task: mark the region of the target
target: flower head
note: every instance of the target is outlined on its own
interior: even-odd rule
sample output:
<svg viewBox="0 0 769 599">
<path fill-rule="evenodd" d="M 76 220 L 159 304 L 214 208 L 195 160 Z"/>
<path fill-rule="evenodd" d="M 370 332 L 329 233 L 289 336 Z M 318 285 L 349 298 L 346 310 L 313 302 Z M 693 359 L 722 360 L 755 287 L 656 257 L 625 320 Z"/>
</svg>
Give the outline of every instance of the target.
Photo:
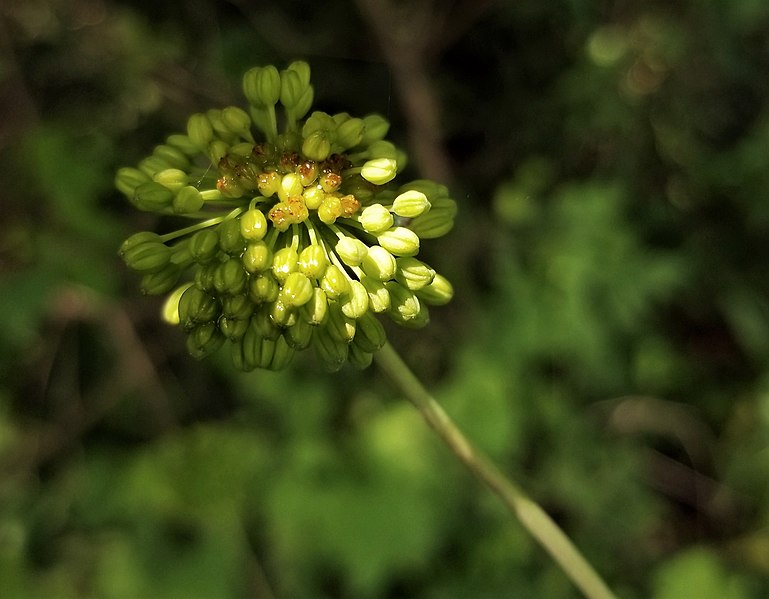
<svg viewBox="0 0 769 599">
<path fill-rule="evenodd" d="M 136 168 L 119 169 L 115 185 L 138 210 L 190 218 L 195 224 L 162 235 L 140 231 L 125 240 L 119 252 L 128 267 L 142 275 L 141 288 L 145 294 L 169 294 L 163 309 L 163 318 L 184 328 L 190 353 L 200 359 L 227 344 L 236 367 L 283 369 L 298 351 L 311 347 L 330 370 L 338 369 L 347 361 L 364 368 L 385 341 L 384 329 L 375 314 L 386 313 L 397 323 L 416 328 L 429 322 L 428 306 L 448 303 L 453 293 L 450 283 L 417 257 L 422 239 L 441 236 L 452 228 L 456 205 L 445 187 L 424 179 L 400 185 L 394 181 L 406 157 L 384 138 L 390 125 L 379 114 L 357 119 L 346 113 L 331 115 L 318 111 L 308 114 L 314 97 L 308 64 L 297 61 L 281 72 L 272 66 L 251 68 L 243 77 L 243 90 L 249 103 L 248 111 L 233 106 L 190 116 L 185 134 L 173 134 Z M 279 132 L 277 105 L 283 107 Z"/>
</svg>

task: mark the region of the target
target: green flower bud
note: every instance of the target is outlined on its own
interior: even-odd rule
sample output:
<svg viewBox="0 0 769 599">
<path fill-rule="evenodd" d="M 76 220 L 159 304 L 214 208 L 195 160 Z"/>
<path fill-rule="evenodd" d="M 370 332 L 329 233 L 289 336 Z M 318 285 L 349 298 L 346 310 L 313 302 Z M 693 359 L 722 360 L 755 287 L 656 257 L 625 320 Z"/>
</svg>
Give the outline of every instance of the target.
<svg viewBox="0 0 769 599">
<path fill-rule="evenodd" d="M 168 292 L 177 284 L 182 272 L 182 268 L 175 265 L 168 265 L 168 266 L 156 272 L 145 274 L 142 278 L 140 285 L 141 292 L 145 295 L 159 295 Z"/>
<path fill-rule="evenodd" d="M 171 134 L 166 140 L 167 144 L 183 153 L 186 156 L 195 156 L 200 150 L 190 139 L 187 135 L 181 134 Z M 177 165 L 180 169 L 185 167 Z"/>
<path fill-rule="evenodd" d="M 332 337 L 327 330 L 327 327 L 322 327 L 315 331 L 313 338 L 313 347 L 317 356 L 321 361 L 329 372 L 334 372 L 340 369 L 344 364 L 348 356 L 349 344 L 338 340 Z"/>
<path fill-rule="evenodd" d="M 303 249 L 299 255 L 298 266 L 300 271 L 305 275 L 311 279 L 320 279 L 323 275 L 329 263 L 323 246 L 316 244 L 311 244 Z"/>
<path fill-rule="evenodd" d="M 295 354 L 295 350 L 288 342 L 284 335 L 281 335 L 275 342 L 274 352 L 268 368 L 275 371 L 283 369 L 289 365 Z"/>
<path fill-rule="evenodd" d="M 224 338 L 217 328 L 215 323 L 211 322 L 207 322 L 194 328 L 189 334 L 187 338 L 187 348 L 190 355 L 196 359 L 202 359 L 210 355 L 218 349 L 224 343 Z"/>
<path fill-rule="evenodd" d="M 229 295 L 221 298 L 221 303 L 222 315 L 232 319 L 247 320 L 251 315 L 255 306 L 246 295 L 238 294 L 240 295 Z"/>
<path fill-rule="evenodd" d="M 359 266 L 368 253 L 368 246 L 359 239 L 354 237 L 346 236 L 338 240 L 334 251 L 346 265 L 353 267 Z"/>
<path fill-rule="evenodd" d="M 187 125 L 187 134 L 191 143 L 200 150 L 206 151 L 213 138 L 213 128 L 211 122 L 205 114 L 196 113 L 189 118 Z"/>
<path fill-rule="evenodd" d="M 288 173 L 282 177 L 277 191 L 279 199 L 285 203 L 290 197 L 301 196 L 303 189 L 299 175 L 295 173 Z"/>
<path fill-rule="evenodd" d="M 311 160 L 322 161 L 326 159 L 331 153 L 331 145 L 327 133 L 321 129 L 312 133 L 304 139 L 301 150 L 303 155 Z"/>
<path fill-rule="evenodd" d="M 216 255 L 219 249 L 219 237 L 215 229 L 208 228 L 196 232 L 190 239 L 190 244 L 189 248 L 194 260 L 200 264 L 204 264 L 212 260 Z"/>
<path fill-rule="evenodd" d="M 135 190 L 132 202 L 139 210 L 150 212 L 162 211 L 169 208 L 173 201 L 174 195 L 172 191 L 157 182 L 151 181 L 138 186 Z"/>
<path fill-rule="evenodd" d="M 318 218 L 326 224 L 332 224 L 342 215 L 343 209 L 340 198 L 333 196 L 326 196 L 317 210 Z"/>
<path fill-rule="evenodd" d="M 208 147 L 206 153 L 214 166 L 219 165 L 223 159 L 227 156 L 230 151 L 230 145 L 226 142 L 219 139 L 211 141 Z M 228 197 L 238 197 L 240 194 L 236 186 L 233 190 L 227 190 L 219 189 L 224 193 L 227 191 Z"/>
<path fill-rule="evenodd" d="M 336 301 L 329 304 L 329 317 L 324 327 L 334 339 L 347 343 L 351 342 L 356 332 L 356 323 L 355 319 L 349 317 L 344 314 Z"/>
<path fill-rule="evenodd" d="M 373 314 L 369 312 L 357 320 L 356 333 L 353 339 L 353 344 L 366 352 L 372 353 L 380 349 L 386 342 L 386 334 L 383 325 Z"/>
<path fill-rule="evenodd" d="M 223 221 L 218 227 L 220 249 L 226 253 L 233 255 L 238 255 L 242 252 L 245 245 L 245 241 L 241 235 L 239 219 L 234 218 Z"/>
<path fill-rule="evenodd" d="M 275 340 L 280 336 L 279 331 L 277 336 L 273 339 L 267 337 L 259 336 L 251 324 L 243 338 L 243 352 L 245 361 L 249 364 L 254 364 L 256 368 L 268 368 L 274 355 L 275 349 Z"/>
<path fill-rule="evenodd" d="M 193 214 L 199 211 L 203 207 L 204 201 L 202 196 L 199 190 L 192 186 L 185 186 L 178 191 L 172 202 L 173 211 L 178 214 Z"/>
<path fill-rule="evenodd" d="M 236 341 L 242 338 L 247 330 L 250 323 L 250 319 L 238 319 L 225 316 L 220 316 L 218 323 L 219 329 L 224 336 L 231 341 Z"/>
<path fill-rule="evenodd" d="M 293 71 L 299 75 L 299 79 L 302 85 L 306 86 L 310 84 L 311 71 L 310 67 L 308 63 L 300 60 L 301 61 L 294 61 L 288 65 L 287 70 Z"/>
<path fill-rule="evenodd" d="M 308 277 L 300 272 L 295 271 L 290 273 L 286 279 L 279 296 L 281 301 L 290 307 L 297 307 L 309 302 L 313 295 L 313 286 Z"/>
<path fill-rule="evenodd" d="M 164 321 L 169 324 L 174 325 L 180 324 L 179 309 L 179 305 L 180 299 L 186 290 L 192 287 L 193 283 L 188 283 L 177 288 L 166 298 L 161 311 L 161 316 Z"/>
<path fill-rule="evenodd" d="M 375 142 L 384 138 L 389 130 L 390 123 L 380 115 L 376 114 L 371 114 L 363 117 L 364 129 L 363 136 L 360 142 L 361 145 L 368 146 Z"/>
<path fill-rule="evenodd" d="M 349 292 L 350 288 L 349 280 L 346 274 L 340 268 L 331 263 L 326 269 L 323 276 L 320 281 L 320 288 L 324 290 L 328 299 L 336 299 Z"/>
<path fill-rule="evenodd" d="M 265 67 L 255 67 L 246 72 L 243 78 L 243 91 L 250 104 L 262 108 L 275 105 L 280 97 L 281 83 L 281 79 L 280 74 L 274 66 L 270 65 Z"/>
<path fill-rule="evenodd" d="M 326 194 L 320 186 L 314 186 L 304 190 L 302 197 L 308 210 L 318 210 L 326 198 Z"/>
<path fill-rule="evenodd" d="M 350 292 L 344 298 L 340 299 L 342 312 L 346 316 L 353 319 L 359 318 L 367 312 L 369 308 L 369 299 L 367 291 L 363 284 L 353 279 L 350 283 Z"/>
<path fill-rule="evenodd" d="M 415 234 L 422 238 L 427 239 L 440 237 L 446 234 L 453 228 L 454 220 L 457 210 L 455 201 L 448 198 L 439 198 L 433 201 L 432 206 L 429 212 L 412 219 L 408 226 Z"/>
<path fill-rule="evenodd" d="M 233 257 L 217 266 L 214 276 L 214 287 L 219 293 L 226 294 L 239 294 L 244 290 L 247 282 L 247 274 L 240 259 Z"/>
<path fill-rule="evenodd" d="M 436 274 L 434 269 L 413 257 L 401 257 L 396 260 L 397 266 L 395 277 L 396 281 L 411 291 L 415 291 L 423 288 L 429 285 L 433 281 Z"/>
<path fill-rule="evenodd" d="M 366 289 L 369 297 L 369 306 L 371 310 L 376 313 L 380 313 L 389 309 L 390 305 L 390 298 L 389 293 L 383 282 L 375 278 L 365 275 L 361 278 L 361 282 Z"/>
<path fill-rule="evenodd" d="M 227 130 L 243 137 L 247 139 L 251 138 L 250 128 L 251 126 L 251 120 L 245 111 L 238 107 L 232 106 L 223 109 L 221 115 L 222 120 Z"/>
<path fill-rule="evenodd" d="M 310 84 L 302 94 L 293 109 L 294 116 L 298 119 L 303 117 L 309 110 L 312 106 L 314 98 L 314 89 Z"/>
<path fill-rule="evenodd" d="M 219 264 L 219 262 L 211 262 L 204 265 L 195 272 L 194 279 L 195 283 L 199 288 L 208 292 L 214 292 L 214 275 Z"/>
<path fill-rule="evenodd" d="M 398 195 L 393 202 L 392 208 L 394 213 L 401 217 L 412 218 L 419 216 L 429 210 L 431 205 L 424 193 L 414 190 L 409 190 Z"/>
<path fill-rule="evenodd" d="M 415 328 L 425 325 L 428 320 L 428 314 L 426 306 L 422 305 L 417 296 L 397 282 L 389 282 L 385 284 L 391 297 L 391 306 L 388 313 L 393 320 L 398 324 Z"/>
<path fill-rule="evenodd" d="M 387 281 L 393 278 L 395 274 L 397 265 L 395 257 L 388 250 L 381 246 L 376 245 L 370 247 L 366 256 L 361 263 L 363 270 L 368 276 L 381 281 Z"/>
<path fill-rule="evenodd" d="M 270 315 L 272 309 L 272 305 L 267 305 L 253 314 L 251 320 L 251 325 L 260 337 L 261 337 L 275 341 L 282 333 L 282 329 L 274 323 Z"/>
<path fill-rule="evenodd" d="M 352 366 L 360 370 L 364 370 L 370 366 L 373 360 L 373 354 L 365 351 L 353 343 L 349 346 L 347 360 Z"/>
<path fill-rule="evenodd" d="M 359 217 L 359 222 L 367 232 L 372 234 L 377 235 L 391 228 L 393 224 L 393 216 L 388 209 L 381 204 L 376 203 L 364 208 Z"/>
<path fill-rule="evenodd" d="M 436 274 L 432 282 L 427 286 L 420 289 L 416 292 L 417 296 L 425 302 L 432 305 L 444 305 L 452 299 L 453 295 L 453 288 L 450 282 L 440 274 Z"/>
<path fill-rule="evenodd" d="M 289 346 L 298 350 L 306 349 L 310 345 L 315 328 L 302 318 L 299 318 L 295 324 L 284 331 L 284 337 Z"/>
<path fill-rule="evenodd" d="M 171 168 L 171 165 L 162 158 L 155 156 L 149 156 L 141 161 L 138 166 L 140 171 L 151 177 L 163 170 Z"/>
<path fill-rule="evenodd" d="M 170 145 L 162 144 L 155 147 L 153 155 L 168 163 L 172 168 L 176 168 L 184 170 L 188 170 L 190 166 L 190 163 L 186 155 L 179 149 Z"/>
<path fill-rule="evenodd" d="M 187 331 L 194 327 L 196 323 L 202 323 L 215 320 L 219 314 L 219 304 L 216 299 L 209 294 L 195 286 L 191 286 L 183 292 L 179 301 L 178 310 L 180 322 Z"/>
<path fill-rule="evenodd" d="M 270 317 L 275 325 L 276 325 L 282 329 L 288 327 L 293 326 L 297 320 L 296 311 L 293 306 L 290 306 L 284 303 L 279 297 L 276 301 L 271 304 L 270 309 Z"/>
<path fill-rule="evenodd" d="M 262 272 L 271 268 L 273 261 L 273 253 L 269 246 L 262 240 L 249 242 L 241 258 L 245 269 L 250 273 Z"/>
<path fill-rule="evenodd" d="M 378 158 L 367 161 L 363 166 L 361 172 L 361 176 L 366 180 L 376 185 L 383 185 L 392 180 L 397 175 L 397 165 L 395 160 L 390 158 Z"/>
<path fill-rule="evenodd" d="M 354 147 L 362 142 L 365 125 L 363 120 L 358 118 L 350 118 L 338 126 L 336 130 L 336 144 L 343 150 Z"/>
<path fill-rule="evenodd" d="M 281 185 L 281 176 L 276 172 L 273 171 L 260 174 L 257 179 L 257 188 L 260 194 L 265 197 L 270 197 L 277 193 Z"/>
<path fill-rule="evenodd" d="M 383 140 L 372 142 L 367 151 L 368 157 L 372 159 L 391 159 L 397 162 L 398 150 L 395 145 L 391 142 Z"/>
<path fill-rule="evenodd" d="M 240 235 L 247 240 L 262 240 L 266 234 L 268 226 L 267 220 L 262 211 L 256 208 L 247 210 L 240 218 Z"/>
<path fill-rule="evenodd" d="M 404 227 L 395 227 L 378 235 L 377 238 L 378 244 L 393 254 L 399 256 L 412 256 L 418 253 L 420 240 L 417 234 L 413 231 Z"/>
<path fill-rule="evenodd" d="M 320 132 L 327 135 L 328 135 L 336 130 L 337 124 L 333 117 L 322 111 L 314 111 L 305 121 L 302 130 L 302 138 L 308 138 L 314 133 Z"/>
<path fill-rule="evenodd" d="M 296 71 L 287 69 L 281 72 L 281 82 L 280 101 L 286 109 L 291 110 L 298 104 L 301 97 L 307 88 L 307 84 L 302 82 L 302 78 Z"/>
<path fill-rule="evenodd" d="M 174 265 L 185 267 L 190 265 L 194 260 L 194 259 L 190 250 L 190 239 L 186 238 L 179 241 L 171 247 L 171 255 L 170 262 Z"/>
<path fill-rule="evenodd" d="M 249 297 L 257 304 L 273 302 L 278 298 L 280 289 L 279 283 L 270 272 L 265 272 L 251 277 L 249 285 Z"/>
<path fill-rule="evenodd" d="M 286 247 L 275 252 L 272 267 L 272 271 L 276 279 L 283 285 L 287 279 L 289 274 L 297 270 L 298 266 L 298 253 L 291 247 Z"/>
<path fill-rule="evenodd" d="M 129 198 L 133 198 L 136 190 L 139 186 L 152 180 L 148 175 L 139 169 L 129 167 L 119 168 L 116 175 L 115 184 L 119 191 Z"/>
<path fill-rule="evenodd" d="M 137 272 L 146 273 L 151 273 L 158 272 L 163 269 L 169 264 L 171 257 L 171 248 L 160 242 L 145 242 L 131 247 L 127 250 L 123 252 L 122 257 L 126 265 L 131 269 Z"/>
<path fill-rule="evenodd" d="M 448 189 L 444 186 L 437 183 L 431 180 L 425 179 L 418 179 L 405 184 L 399 188 L 399 192 L 401 193 L 412 190 L 418 191 L 426 195 L 432 204 L 437 198 L 448 197 Z"/>
<path fill-rule="evenodd" d="M 244 353 L 244 345 L 245 335 L 244 338 L 230 343 L 230 356 L 234 366 L 237 369 L 244 372 L 249 372 L 256 368 L 255 363 L 251 363 L 246 360 Z"/>
<path fill-rule="evenodd" d="M 315 287 L 313 290 L 313 295 L 311 299 L 300 308 L 300 315 L 309 325 L 316 326 L 322 324 L 326 319 L 328 311 L 328 300 L 326 294 L 322 289 Z"/>
<path fill-rule="evenodd" d="M 132 235 L 124 241 L 119 249 L 118 253 L 122 258 L 127 251 L 135 247 L 149 242 L 162 243 L 160 236 L 154 232 L 142 231 Z"/>
</svg>

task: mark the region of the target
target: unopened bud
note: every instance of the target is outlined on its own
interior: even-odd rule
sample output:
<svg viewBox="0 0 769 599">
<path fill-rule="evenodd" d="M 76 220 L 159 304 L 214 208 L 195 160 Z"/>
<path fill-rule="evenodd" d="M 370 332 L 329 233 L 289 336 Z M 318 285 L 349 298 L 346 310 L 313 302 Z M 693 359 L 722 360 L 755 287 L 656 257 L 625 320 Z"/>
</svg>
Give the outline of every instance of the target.
<svg viewBox="0 0 769 599">
<path fill-rule="evenodd" d="M 207 150 L 209 144 L 213 139 L 213 128 L 211 122 L 205 114 L 198 113 L 193 115 L 188 119 L 187 128 L 187 134 L 192 144 L 200 150 Z"/>
<path fill-rule="evenodd" d="M 434 269 L 418 259 L 411 257 L 401 257 L 396 260 L 397 266 L 395 277 L 396 281 L 411 291 L 415 291 L 423 288 L 431 284 L 436 274 Z"/>
<path fill-rule="evenodd" d="M 129 167 L 119 168 L 116 175 L 115 184 L 118 190 L 129 198 L 133 197 L 136 189 L 141 185 L 150 181 L 150 177 L 145 173 L 138 169 Z"/>
<path fill-rule="evenodd" d="M 280 293 L 280 298 L 287 306 L 294 307 L 300 306 L 308 302 L 312 298 L 313 292 L 313 285 L 307 276 L 298 271 L 294 271 L 289 274 L 284 283 Z"/>
<path fill-rule="evenodd" d="M 381 204 L 376 203 L 364 208 L 359 217 L 359 222 L 367 232 L 376 235 L 390 229 L 393 224 L 393 216 L 388 209 Z"/>
<path fill-rule="evenodd" d="M 402 193 L 395 198 L 392 206 L 393 212 L 399 216 L 406 218 L 415 218 L 426 212 L 430 209 L 431 205 L 425 194 L 415 190 L 411 190 Z"/>
<path fill-rule="evenodd" d="M 219 248 L 219 237 L 215 230 L 209 228 L 196 232 L 190 239 L 190 251 L 195 261 L 202 264 L 207 263 L 215 257 Z"/>
<path fill-rule="evenodd" d="M 320 282 L 320 286 L 325 292 L 328 298 L 332 299 L 336 299 L 349 292 L 350 287 L 348 278 L 344 272 L 334 264 L 327 267 Z"/>
<path fill-rule="evenodd" d="M 298 255 L 295 249 L 289 246 L 278 250 L 274 255 L 272 267 L 272 271 L 276 279 L 282 284 L 284 284 L 290 273 L 296 271 L 298 267 Z"/>
<path fill-rule="evenodd" d="M 315 243 L 304 248 L 299 255 L 298 266 L 300 271 L 305 275 L 311 279 L 320 279 L 328 265 L 328 260 L 323 246 Z"/>
<path fill-rule="evenodd" d="M 383 185 L 392 180 L 397 175 L 397 165 L 395 160 L 390 158 L 378 158 L 367 161 L 363 166 L 361 172 L 361 176 L 368 181 L 376 185 Z"/>
<path fill-rule="evenodd" d="M 254 208 L 246 211 L 240 218 L 240 233 L 243 238 L 250 241 L 263 239 L 266 234 L 268 226 L 267 220 L 262 211 L 258 209 Z"/>
<path fill-rule="evenodd" d="M 323 161 L 331 154 L 331 145 L 327 133 L 321 129 L 312 133 L 304 139 L 302 146 L 302 154 L 309 159 L 317 161 Z"/>
<path fill-rule="evenodd" d="M 192 186 L 186 186 L 179 189 L 172 202 L 173 211 L 178 214 L 192 214 L 198 212 L 203 207 L 204 203 L 203 197 L 198 189 Z"/>
<path fill-rule="evenodd" d="M 189 334 L 187 338 L 187 349 L 191 356 L 197 359 L 202 359 L 219 349 L 224 341 L 224 337 L 222 336 L 214 322 L 207 322 L 194 328 Z"/>
<path fill-rule="evenodd" d="M 388 250 L 381 246 L 376 245 L 370 247 L 366 256 L 363 260 L 361 264 L 364 271 L 368 276 L 381 281 L 387 281 L 393 278 L 397 267 L 395 257 Z"/>
<path fill-rule="evenodd" d="M 281 83 L 280 73 L 273 65 L 264 67 L 255 67 L 246 72 L 243 78 L 243 88 L 244 94 L 250 103 L 254 106 L 262 108 L 275 105 L 280 97 Z"/>
<path fill-rule="evenodd" d="M 417 234 L 413 231 L 404 227 L 395 227 L 378 235 L 377 238 L 378 244 L 393 254 L 399 256 L 412 256 L 418 253 L 420 240 Z"/>
<path fill-rule="evenodd" d="M 443 275 L 436 274 L 432 282 L 428 285 L 420 289 L 416 292 L 418 297 L 428 304 L 435 305 L 444 305 L 452 299 L 454 291 L 450 282 Z"/>
<path fill-rule="evenodd" d="M 374 142 L 383 139 L 386 135 L 390 126 L 389 122 L 380 115 L 376 114 L 370 114 L 363 118 L 364 128 L 363 136 L 361 140 L 361 145 L 368 146 Z"/>
<path fill-rule="evenodd" d="M 135 190 L 133 199 L 133 203 L 138 209 L 149 212 L 162 211 L 170 207 L 172 204 L 174 196 L 173 192 L 164 186 L 154 181 L 151 181 L 138 186 Z"/>
<path fill-rule="evenodd" d="M 365 275 L 361 278 L 361 282 L 366 289 L 369 297 L 369 308 L 375 313 L 380 313 L 386 311 L 390 306 L 390 298 L 389 293 L 383 282 L 377 279 Z"/>
<path fill-rule="evenodd" d="M 346 265 L 353 267 L 359 266 L 368 253 L 368 246 L 359 239 L 355 237 L 345 236 L 338 240 L 334 249 L 335 252 Z"/>
</svg>

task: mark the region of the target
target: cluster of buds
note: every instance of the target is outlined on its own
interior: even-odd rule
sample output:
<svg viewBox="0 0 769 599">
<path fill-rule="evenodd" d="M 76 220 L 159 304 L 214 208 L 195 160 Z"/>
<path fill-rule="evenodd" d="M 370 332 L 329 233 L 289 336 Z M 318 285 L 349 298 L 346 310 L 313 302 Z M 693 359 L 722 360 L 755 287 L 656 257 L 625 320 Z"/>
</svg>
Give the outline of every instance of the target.
<svg viewBox="0 0 769 599">
<path fill-rule="evenodd" d="M 440 237 L 451 229 L 457 206 L 444 186 L 423 179 L 400 185 L 393 181 L 406 160 L 404 154 L 384 138 L 390 125 L 378 114 L 356 119 L 347 114 L 308 113 L 314 100 L 308 64 L 297 61 L 281 72 L 272 66 L 253 68 L 243 76 L 243 90 L 249 103 L 248 111 L 233 106 L 191 116 L 185 134 L 173 134 L 136 168 L 120 168 L 115 184 L 139 210 L 193 219 L 196 223 L 164 234 L 142 231 L 126 239 L 119 252 L 128 267 L 142 275 L 141 290 L 148 295 L 169 294 L 163 309 L 164 319 L 184 328 L 190 353 L 201 359 L 227 343 L 236 367 L 247 371 L 257 368 L 282 369 L 298 351 L 311 347 L 331 371 L 348 362 L 365 368 L 387 338 L 377 314 L 386 314 L 401 326 L 420 327 L 429 322 L 428 305 L 444 305 L 454 293 L 448 280 L 417 258 L 421 239 Z M 282 106 L 280 132 L 276 105 Z"/>
</svg>

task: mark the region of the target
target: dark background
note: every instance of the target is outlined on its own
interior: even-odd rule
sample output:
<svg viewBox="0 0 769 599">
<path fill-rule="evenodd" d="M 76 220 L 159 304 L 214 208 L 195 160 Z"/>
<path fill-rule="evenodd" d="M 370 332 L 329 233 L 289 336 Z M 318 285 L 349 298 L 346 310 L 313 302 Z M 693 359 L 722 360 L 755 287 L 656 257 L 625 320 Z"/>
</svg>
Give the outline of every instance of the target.
<svg viewBox="0 0 769 599">
<path fill-rule="evenodd" d="M 392 121 L 390 138 L 410 152 L 407 177 L 430 177 L 450 185 L 460 210 L 453 233 L 425 244 L 420 255 L 453 281 L 455 301 L 431 312 L 432 324 L 420 331 L 389 330 L 390 339 L 461 427 L 556 518 L 615 589 L 624 597 L 737 599 L 769 596 L 769 8 L 764 0 L 601 1 L 597 0 L 274 2 L 67 0 L 4 0 L 0 16 L 0 595 L 13 598 L 416 597 L 576 597 L 562 573 L 499 504 L 458 465 L 377 368 L 328 374 L 301 356 L 284 372 L 235 373 L 225 354 L 200 363 L 186 356 L 183 335 L 159 321 L 160 299 L 140 297 L 137 278 L 122 266 L 115 251 L 127 234 L 159 224 L 133 208 L 112 188 L 115 169 L 136 163 L 198 110 L 242 103 L 239 79 L 248 67 L 304 59 L 311 63 L 318 110 L 381 113 Z"/>
</svg>

